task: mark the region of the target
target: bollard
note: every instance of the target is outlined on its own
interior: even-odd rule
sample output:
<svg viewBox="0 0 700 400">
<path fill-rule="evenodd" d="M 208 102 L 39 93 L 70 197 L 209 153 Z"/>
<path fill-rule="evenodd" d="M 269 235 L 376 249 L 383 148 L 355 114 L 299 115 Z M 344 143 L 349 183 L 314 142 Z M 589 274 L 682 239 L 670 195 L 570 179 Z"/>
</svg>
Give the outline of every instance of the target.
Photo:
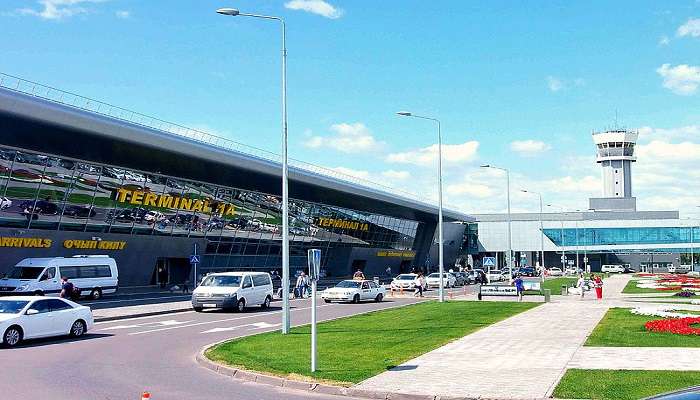
<svg viewBox="0 0 700 400">
<path fill-rule="evenodd" d="M 561 295 L 568 295 L 568 285 L 562 285 L 561 288 Z"/>
<path fill-rule="evenodd" d="M 141 396 L 141 400 L 150 400 L 151 397 L 149 392 L 145 391 L 144 391 Z"/>
<path fill-rule="evenodd" d="M 549 289 L 544 289 L 544 302 L 550 302 L 551 298 L 551 290 Z"/>
</svg>

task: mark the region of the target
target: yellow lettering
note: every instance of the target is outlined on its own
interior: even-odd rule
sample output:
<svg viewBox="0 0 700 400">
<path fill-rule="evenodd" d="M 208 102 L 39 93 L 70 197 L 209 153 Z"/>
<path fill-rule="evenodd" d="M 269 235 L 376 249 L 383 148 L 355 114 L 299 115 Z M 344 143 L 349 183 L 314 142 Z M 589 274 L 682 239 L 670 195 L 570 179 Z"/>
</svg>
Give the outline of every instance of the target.
<svg viewBox="0 0 700 400">
<path fill-rule="evenodd" d="M 148 206 L 156 206 L 157 195 L 153 193 L 146 193 L 144 197 L 143 205 Z"/>
<path fill-rule="evenodd" d="M 219 203 L 216 208 L 216 212 L 222 216 L 225 210 L 226 204 L 224 203 Z"/>
<path fill-rule="evenodd" d="M 50 239 L 43 239 L 43 247 L 46 248 L 50 248 L 52 244 L 52 240 Z"/>
<path fill-rule="evenodd" d="M 186 198 L 180 198 L 180 204 L 179 208 L 183 209 L 184 210 L 191 210 L 192 204 L 192 199 Z"/>
<path fill-rule="evenodd" d="M 230 204 L 228 204 L 225 215 L 231 215 L 231 216 L 235 215 L 235 209 L 234 205 Z"/>
<path fill-rule="evenodd" d="M 191 211 L 202 211 L 203 203 L 201 200 L 195 200 L 193 205 L 191 209 Z"/>
<path fill-rule="evenodd" d="M 131 204 L 140 205 L 144 202 L 143 201 L 144 192 L 140 191 L 134 191 L 131 196 L 131 200 L 130 202 Z"/>
<path fill-rule="evenodd" d="M 203 204 L 202 211 L 206 213 L 211 213 L 212 209 L 211 209 L 209 204 L 209 200 L 208 199 L 203 202 Z"/>
<path fill-rule="evenodd" d="M 159 207 L 167 208 L 171 208 L 173 200 L 174 200 L 173 197 L 167 195 L 163 195 L 158 198 L 157 205 Z"/>
<path fill-rule="evenodd" d="M 181 198 L 179 197 L 174 197 L 173 199 L 173 203 L 172 208 L 178 208 L 179 204 L 180 204 Z"/>
<path fill-rule="evenodd" d="M 131 193 L 131 191 L 123 188 L 119 188 L 117 192 L 116 200 L 119 202 L 126 202 L 126 196 Z"/>
</svg>

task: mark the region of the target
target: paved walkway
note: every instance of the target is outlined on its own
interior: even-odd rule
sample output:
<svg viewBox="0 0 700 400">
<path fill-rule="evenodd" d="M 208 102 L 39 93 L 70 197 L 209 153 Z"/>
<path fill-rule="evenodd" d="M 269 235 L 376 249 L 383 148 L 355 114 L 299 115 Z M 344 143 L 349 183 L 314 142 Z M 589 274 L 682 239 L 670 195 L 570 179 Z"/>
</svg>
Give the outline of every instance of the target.
<svg viewBox="0 0 700 400">
<path fill-rule="evenodd" d="M 609 307 L 622 302 L 620 294 L 629 279 L 629 276 L 616 276 L 605 281 L 606 300 L 598 301 L 590 296 L 581 301 L 577 296 L 552 296 L 553 301 L 490 326 L 403 364 L 399 367 L 364 381 L 357 386 L 361 389 L 390 391 L 400 393 L 472 397 L 522 399 L 539 399 L 548 397 L 585 341 L 588 335 L 601 319 Z M 447 375 L 457 379 L 444 379 Z"/>
</svg>

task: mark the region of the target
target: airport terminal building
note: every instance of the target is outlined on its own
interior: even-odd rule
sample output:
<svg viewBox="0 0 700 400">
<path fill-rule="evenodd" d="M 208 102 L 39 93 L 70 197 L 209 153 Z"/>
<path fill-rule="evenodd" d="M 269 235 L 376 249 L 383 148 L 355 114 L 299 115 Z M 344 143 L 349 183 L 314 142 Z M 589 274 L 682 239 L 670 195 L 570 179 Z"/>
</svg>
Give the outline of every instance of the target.
<svg viewBox="0 0 700 400">
<path fill-rule="evenodd" d="M 2 74 L 0 82 L 0 275 L 23 258 L 106 254 L 116 259 L 120 269 L 120 286 L 150 285 L 160 283 L 174 284 L 193 279 L 189 256 L 196 251 L 202 257 L 197 271 L 262 270 L 281 270 L 281 166 L 273 155 L 221 138 Z M 333 176 L 329 171 L 292 161 L 290 167 L 290 265 L 292 272 L 306 267 L 306 251 L 311 248 L 322 249 L 322 268 L 328 276 L 347 276 L 359 268 L 369 276 L 383 275 L 389 266 L 393 273 L 437 268 L 436 246 L 437 208 L 433 205 L 354 178 Z M 477 251 L 472 216 L 445 209 L 445 266 Z"/>
</svg>

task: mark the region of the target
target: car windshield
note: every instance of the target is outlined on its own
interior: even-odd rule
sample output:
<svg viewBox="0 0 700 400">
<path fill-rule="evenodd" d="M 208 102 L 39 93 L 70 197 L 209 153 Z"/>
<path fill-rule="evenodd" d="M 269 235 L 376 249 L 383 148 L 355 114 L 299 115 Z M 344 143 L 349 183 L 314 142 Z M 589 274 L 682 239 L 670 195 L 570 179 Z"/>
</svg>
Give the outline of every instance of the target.
<svg viewBox="0 0 700 400">
<path fill-rule="evenodd" d="M 336 286 L 336 287 L 343 288 L 359 288 L 362 282 L 360 281 L 356 281 L 347 280 L 339 282 Z"/>
<path fill-rule="evenodd" d="M 399 280 L 411 280 L 415 279 L 415 276 L 411 275 L 400 275 L 396 278 Z"/>
<path fill-rule="evenodd" d="M 6 276 L 7 278 L 14 279 L 37 279 L 44 269 L 44 267 L 28 267 L 24 266 L 24 267 L 15 266 Z"/>
<path fill-rule="evenodd" d="M 0 314 L 16 314 L 20 312 L 30 301 L 6 300 L 0 300 Z"/>
<path fill-rule="evenodd" d="M 210 287 L 236 287 L 240 285 L 241 280 L 241 276 L 208 276 L 202 281 L 201 286 Z"/>
</svg>

